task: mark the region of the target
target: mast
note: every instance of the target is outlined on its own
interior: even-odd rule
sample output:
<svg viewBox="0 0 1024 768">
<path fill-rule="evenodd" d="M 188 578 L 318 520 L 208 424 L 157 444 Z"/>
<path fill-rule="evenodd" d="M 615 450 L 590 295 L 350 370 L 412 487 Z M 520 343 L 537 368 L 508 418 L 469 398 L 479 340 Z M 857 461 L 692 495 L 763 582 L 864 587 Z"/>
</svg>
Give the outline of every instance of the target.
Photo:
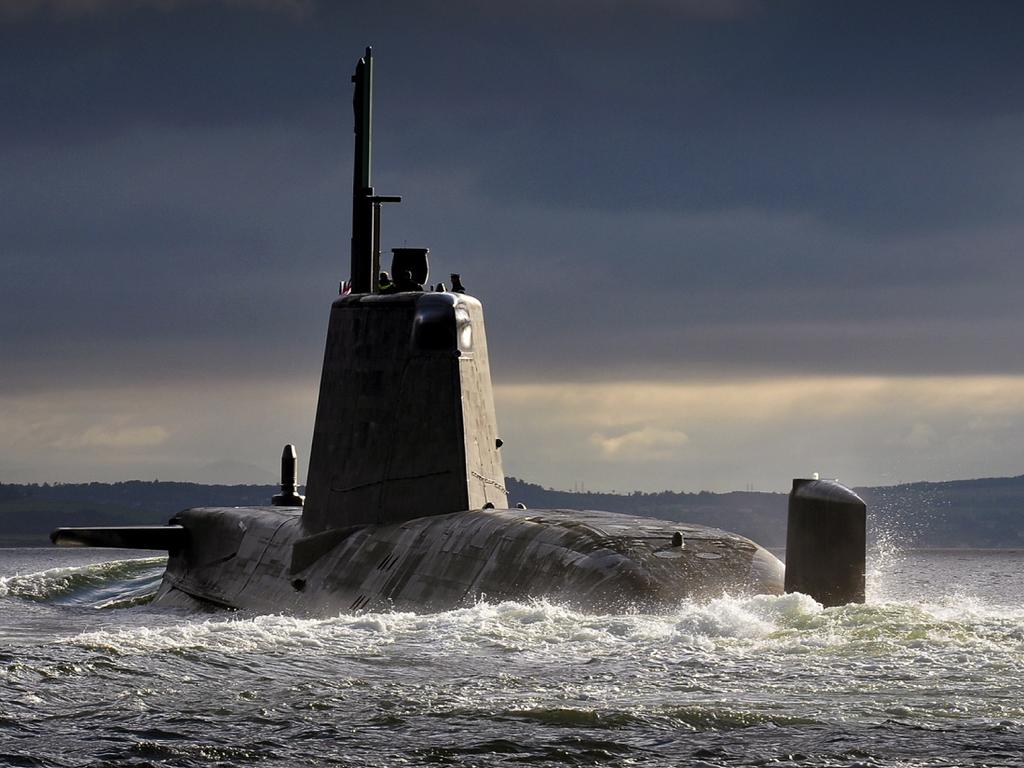
<svg viewBox="0 0 1024 768">
<path fill-rule="evenodd" d="M 373 67 L 372 48 L 367 46 L 365 54 L 358 62 L 352 80 L 355 85 L 353 97 L 354 131 L 353 194 L 351 251 L 351 293 L 373 293 L 377 291 L 377 278 L 380 268 L 380 207 L 382 203 L 402 201 L 400 196 L 375 196 L 372 184 L 372 120 L 373 98 Z"/>
</svg>

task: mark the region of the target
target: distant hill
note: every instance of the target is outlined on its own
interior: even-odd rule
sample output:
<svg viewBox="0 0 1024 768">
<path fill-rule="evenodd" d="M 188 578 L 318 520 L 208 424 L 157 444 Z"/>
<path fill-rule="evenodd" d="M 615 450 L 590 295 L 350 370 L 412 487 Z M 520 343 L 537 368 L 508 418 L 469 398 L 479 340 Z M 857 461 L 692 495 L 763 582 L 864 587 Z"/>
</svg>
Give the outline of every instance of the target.
<svg viewBox="0 0 1024 768">
<path fill-rule="evenodd" d="M 203 485 L 192 483 L 132 481 L 108 484 L 104 483 L 39 485 L 0 484 L 0 546 L 47 545 L 49 531 L 58 526 L 161 524 L 182 509 L 195 506 L 267 505 L 278 487 L 271 485 Z M 902 546 L 935 547 L 1024 547 L 1024 476 L 1020 476 L 855 489 L 869 505 L 869 537 L 886 539 Z M 549 489 L 515 478 L 507 478 L 510 504 L 521 502 L 532 508 L 599 509 L 716 526 L 748 536 L 767 547 L 782 547 L 785 543 L 787 494 L 782 493 L 748 492 L 711 493 L 635 492 L 629 494 L 579 493 Z"/>
<path fill-rule="evenodd" d="M 194 506 L 235 506 L 267 504 L 278 487 L 259 485 L 202 485 L 193 483 L 129 481 L 116 483 L 18 485 L 14 484 L 0 484 L 0 546 L 49 544 L 48 534 L 54 527 L 69 526 L 158 524 L 166 523 L 176 512 Z"/>
<path fill-rule="evenodd" d="M 922 482 L 893 486 L 856 489 L 868 505 L 870 522 L 877 535 L 886 535 L 909 546 L 1003 548 L 1024 548 L 1024 475 L 1006 478 L 991 478 L 942 482 Z"/>
<path fill-rule="evenodd" d="M 870 539 L 882 538 L 905 547 L 977 548 L 1024 547 L 1024 475 L 1015 477 L 916 483 L 879 487 L 861 487 L 854 489 L 868 504 L 868 534 Z M 532 508 L 557 507 L 602 509 L 712 525 L 745 535 L 767 547 L 784 547 L 788 495 L 783 493 L 747 492 L 712 493 L 636 492 L 629 495 L 558 492 L 509 477 L 510 504 L 520 500 Z"/>
</svg>

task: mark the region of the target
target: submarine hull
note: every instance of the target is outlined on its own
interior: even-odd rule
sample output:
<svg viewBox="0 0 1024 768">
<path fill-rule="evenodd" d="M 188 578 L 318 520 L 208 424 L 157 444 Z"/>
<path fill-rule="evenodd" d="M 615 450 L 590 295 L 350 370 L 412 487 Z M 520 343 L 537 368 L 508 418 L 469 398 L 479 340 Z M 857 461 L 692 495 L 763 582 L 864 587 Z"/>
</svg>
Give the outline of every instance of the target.
<svg viewBox="0 0 1024 768">
<path fill-rule="evenodd" d="M 242 508 L 195 508 L 179 514 L 173 522 L 187 529 L 191 545 L 171 554 L 156 602 L 167 605 L 195 607 L 196 603 L 260 612 L 271 611 L 316 616 L 342 612 L 392 610 L 426 612 L 452 609 L 482 600 L 500 601 L 544 598 L 582 610 L 601 612 L 638 610 L 648 612 L 669 609 L 685 599 L 704 598 L 727 593 L 782 593 L 785 566 L 773 555 L 746 538 L 714 528 L 595 511 L 537 510 L 474 510 L 413 519 L 393 524 L 361 526 L 309 535 L 298 509 L 275 507 Z"/>
</svg>

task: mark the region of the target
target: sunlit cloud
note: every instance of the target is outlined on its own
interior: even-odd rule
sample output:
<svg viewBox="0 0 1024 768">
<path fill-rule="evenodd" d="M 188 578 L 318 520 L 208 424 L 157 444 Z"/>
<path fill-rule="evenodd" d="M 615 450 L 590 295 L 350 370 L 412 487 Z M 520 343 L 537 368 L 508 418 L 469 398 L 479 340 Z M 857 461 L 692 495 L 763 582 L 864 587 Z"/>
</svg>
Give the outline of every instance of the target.
<svg viewBox="0 0 1024 768">
<path fill-rule="evenodd" d="M 685 433 L 677 430 L 666 430 L 651 426 L 645 426 L 639 429 L 612 436 L 596 433 L 591 435 L 591 442 L 598 447 L 603 458 L 610 461 L 620 460 L 627 461 L 660 460 L 672 457 L 676 448 L 685 444 L 689 439 Z"/>
<path fill-rule="evenodd" d="M 637 418 L 668 419 L 672 422 L 736 420 L 763 422 L 788 421 L 797 416 L 836 420 L 855 414 L 891 409 L 895 404 L 921 411 L 959 411 L 980 416 L 1024 412 L 1024 376 L 964 376 L 916 377 L 852 376 L 842 377 L 762 378 L 685 381 L 677 383 L 641 381 L 623 382 L 544 383 L 498 386 L 500 402 L 513 406 L 531 403 L 551 408 L 555 419 L 593 426 L 612 427 L 635 423 Z"/>
<path fill-rule="evenodd" d="M 930 424 L 923 422 L 917 422 L 912 425 L 904 440 L 906 445 L 913 448 L 925 448 L 931 445 L 936 438 L 936 433 L 934 429 Z"/>
<path fill-rule="evenodd" d="M 72 482 L 147 479 L 234 483 L 249 482 L 262 471 L 266 478 L 275 478 L 282 445 L 291 442 L 298 446 L 301 472 L 305 474 L 317 394 L 305 381 L 291 382 L 276 380 L 253 382 L 206 380 L 140 388 L 118 387 L 47 391 L 0 398 L 0 482 Z"/>
<path fill-rule="evenodd" d="M 496 405 L 506 473 L 554 487 L 571 487 L 577 480 L 596 490 L 730 490 L 750 486 L 766 490 L 786 490 L 791 479 L 817 471 L 856 485 L 1024 474 L 1024 377 L 829 377 L 611 382 L 534 382 L 496 387 Z M 0 398 L 0 482 L 152 479 L 245 481 L 232 467 L 246 466 L 274 474 L 283 443 L 296 443 L 302 477 L 306 472 L 316 402 L 316 385 L 307 378 L 265 380 L 207 379 L 141 387 L 64 388 Z"/>
<path fill-rule="evenodd" d="M 603 382 L 537 383 L 497 387 L 499 426 L 507 443 L 503 451 L 508 473 L 559 487 L 583 479 L 588 487 L 625 490 L 725 490 L 751 486 L 782 491 L 792 477 L 817 471 L 856 484 L 890 484 L 912 480 L 1024 473 L 1024 377 L 822 377 L 663 382 Z"/>
<path fill-rule="evenodd" d="M 171 433 L 159 425 L 147 426 L 115 426 L 95 425 L 78 434 L 61 437 L 51 443 L 54 448 L 72 450 L 98 448 L 133 448 L 157 446 L 165 443 Z"/>
</svg>

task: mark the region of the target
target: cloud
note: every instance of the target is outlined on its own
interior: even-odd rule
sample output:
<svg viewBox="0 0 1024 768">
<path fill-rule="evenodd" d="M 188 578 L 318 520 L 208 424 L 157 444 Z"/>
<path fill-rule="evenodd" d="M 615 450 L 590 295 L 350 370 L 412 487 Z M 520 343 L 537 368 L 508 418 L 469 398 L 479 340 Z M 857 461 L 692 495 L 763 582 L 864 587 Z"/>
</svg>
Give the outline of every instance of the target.
<svg viewBox="0 0 1024 768">
<path fill-rule="evenodd" d="M 306 473 L 316 400 L 316 381 L 250 378 L 217 380 L 192 378 L 156 383 L 148 387 L 66 385 L 15 395 L 0 394 L 0 482 L 81 482 L 160 478 L 164 480 L 242 482 L 252 479 L 251 467 L 277 467 L 283 444 L 294 443 L 298 447 L 300 476 Z"/>
<path fill-rule="evenodd" d="M 347 270 L 351 65 L 369 40 L 378 54 L 374 183 L 406 199 L 385 213 L 384 246 L 427 244 L 436 281 L 455 270 L 486 304 L 495 381 L 541 387 L 520 400 L 504 389 L 505 423 L 510 466 L 551 484 L 596 471 L 620 487 L 729 487 L 833 462 L 845 476 L 960 477 L 979 467 L 987 439 L 993 466 L 1009 467 L 1019 412 L 995 407 L 1007 385 L 987 376 L 1024 374 L 1020 244 L 1024 238 L 1023 14 L 1012 4 L 863 4 L 843 11 L 821 3 L 765 4 L 672 0 L 504 4 L 409 2 L 399 14 L 385 4 L 140 0 L 0 0 L 0 19 L 18 20 L 0 47 L 0 194 L 6 280 L 0 282 L 1 407 L 0 459 L 53 478 L 187 475 L 190 467 L 231 457 L 259 465 L 308 433 L 329 303 Z M 134 428 L 175 425 L 159 446 L 103 447 L 133 436 L 90 427 Z M 277 403 L 276 385 L 302 395 L 258 424 L 240 403 Z M 285 24 L 277 11 L 311 9 L 317 23 Z M 40 406 L 30 414 L 2 400 L 22 395 Z M 673 456 L 646 464 L 626 458 L 645 452 Z M 259 396 L 241 384 L 263 381 Z"/>
<path fill-rule="evenodd" d="M 496 393 L 499 429 L 505 442 L 503 453 L 507 473 L 559 488 L 583 480 L 588 488 L 632 490 L 731 490 L 749 485 L 766 490 L 785 490 L 791 478 L 817 472 L 861 485 L 1024 473 L 1024 376 L 951 376 L 929 377 L 836 376 L 814 377 L 721 378 L 713 380 L 536 383 L 499 386 Z"/>
<path fill-rule="evenodd" d="M 934 442 L 936 438 L 936 432 L 929 424 L 922 422 L 916 422 L 911 427 L 904 439 L 904 443 L 908 446 L 912 448 L 924 449 L 930 447 Z"/>
<path fill-rule="evenodd" d="M 130 426 L 94 425 L 79 433 L 58 438 L 51 443 L 53 447 L 63 450 L 71 450 L 101 448 L 136 448 L 157 446 L 165 443 L 170 435 L 169 431 L 163 427 L 155 425 L 149 426 Z"/>
<path fill-rule="evenodd" d="M 590 441 L 599 448 L 602 458 L 608 461 L 660 461 L 673 458 L 676 454 L 676 449 L 687 443 L 689 439 L 686 433 L 676 430 L 668 430 L 650 426 L 645 427 L 613 436 L 607 436 L 601 433 L 595 433 L 591 435 Z"/>
<path fill-rule="evenodd" d="M 863 376 L 615 382 L 603 381 L 539 382 L 497 386 L 497 414 L 506 473 L 550 486 L 571 487 L 576 480 L 595 490 L 731 490 L 744 487 L 784 491 L 792 478 L 817 471 L 853 484 L 881 484 L 930 479 L 1022 474 L 1024 465 L 1024 376 L 867 377 Z M 306 472 L 317 393 L 315 376 L 304 378 L 183 378 L 142 387 L 56 388 L 0 398 L 0 482 L 18 482 L 208 478 L 207 466 L 228 461 L 273 469 L 286 442 L 298 445 L 301 476 Z M 245 479 L 224 469 L 225 483 Z"/>
<path fill-rule="evenodd" d="M 37 14 L 45 14 L 60 20 L 69 20 L 103 13 L 122 12 L 137 9 L 152 9 L 167 12 L 204 5 L 217 4 L 232 7 L 281 12 L 297 17 L 308 14 L 313 6 L 313 0 L 0 0 L 0 21 L 15 21 L 29 18 Z"/>
<path fill-rule="evenodd" d="M 904 377 L 866 376 L 810 376 L 686 380 L 675 382 L 644 381 L 513 384 L 497 387 L 499 402 L 519 410 L 532 404 L 556 425 L 633 431 L 637 421 L 672 425 L 745 423 L 751 425 L 796 423 L 799 419 L 835 422 L 882 413 L 901 406 L 909 413 L 936 412 L 970 414 L 971 418 L 1024 413 L 1024 376 Z"/>
<path fill-rule="evenodd" d="M 553 3 L 548 0 L 520 0 L 515 3 L 482 3 L 476 2 L 446 3 L 447 7 L 457 6 L 469 13 L 492 15 L 500 19 L 530 17 L 545 15 L 549 17 L 572 16 L 578 24 L 583 19 L 601 18 L 623 13 L 630 14 L 653 12 L 671 17 L 718 21 L 732 20 L 750 15 L 763 7 L 763 0 L 559 0 Z"/>
</svg>

